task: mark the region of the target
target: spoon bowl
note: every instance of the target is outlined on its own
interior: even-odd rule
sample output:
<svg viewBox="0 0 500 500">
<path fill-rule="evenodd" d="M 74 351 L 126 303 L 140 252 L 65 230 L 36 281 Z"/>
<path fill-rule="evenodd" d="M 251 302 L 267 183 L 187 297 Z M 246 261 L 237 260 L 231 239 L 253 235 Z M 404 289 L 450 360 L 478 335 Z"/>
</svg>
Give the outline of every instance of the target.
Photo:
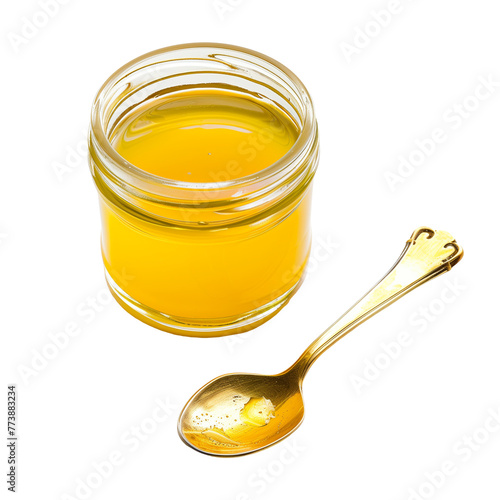
<svg viewBox="0 0 500 500">
<path fill-rule="evenodd" d="M 221 376 L 211 381 L 194 394 L 185 406 L 180 416 L 178 428 L 179 434 L 184 442 L 198 451 L 216 456 L 232 456 L 250 453 L 272 445 L 286 437 L 300 425 L 304 416 L 304 407 L 298 378 L 291 371 L 278 375 L 268 376 L 264 375 L 237 373 Z"/>
</svg>

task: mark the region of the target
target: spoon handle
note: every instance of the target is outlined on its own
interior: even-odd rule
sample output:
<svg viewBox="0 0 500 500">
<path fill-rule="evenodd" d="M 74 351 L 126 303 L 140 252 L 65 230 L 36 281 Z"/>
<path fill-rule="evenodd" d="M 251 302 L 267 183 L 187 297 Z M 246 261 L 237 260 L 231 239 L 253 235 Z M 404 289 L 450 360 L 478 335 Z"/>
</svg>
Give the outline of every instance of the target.
<svg viewBox="0 0 500 500">
<path fill-rule="evenodd" d="M 358 302 L 343 315 L 309 346 L 289 371 L 297 370 L 300 380 L 304 377 L 311 365 L 319 356 L 336 342 L 359 325 L 412 290 L 435 277 L 448 271 L 459 262 L 463 255 L 463 250 L 449 233 L 424 227 L 414 231 L 407 243 L 400 257 L 384 278 Z"/>
</svg>

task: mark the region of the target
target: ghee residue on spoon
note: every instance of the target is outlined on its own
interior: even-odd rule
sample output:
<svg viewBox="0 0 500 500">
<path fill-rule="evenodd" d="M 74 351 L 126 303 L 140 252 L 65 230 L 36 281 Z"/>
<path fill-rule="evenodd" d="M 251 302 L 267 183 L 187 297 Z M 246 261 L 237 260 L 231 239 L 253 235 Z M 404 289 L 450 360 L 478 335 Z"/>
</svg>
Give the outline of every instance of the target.
<svg viewBox="0 0 500 500">
<path fill-rule="evenodd" d="M 241 421 L 248 425 L 260 427 L 268 424 L 271 418 L 275 418 L 275 410 L 274 406 L 270 400 L 264 397 L 259 398 L 250 398 L 240 413 L 240 417 Z"/>
<path fill-rule="evenodd" d="M 268 425 L 271 420 L 275 418 L 275 408 L 271 400 L 264 397 L 256 397 L 244 398 L 239 395 L 235 395 L 232 399 L 232 403 L 229 407 L 225 404 L 223 414 L 209 413 L 197 414 L 193 416 L 192 424 L 198 433 L 218 446 L 238 446 L 244 442 L 251 441 L 258 438 L 260 434 L 255 434 L 255 430 Z"/>
<path fill-rule="evenodd" d="M 205 397 L 192 401 L 186 405 L 184 417 L 180 419 L 179 433 L 186 443 L 203 452 L 226 455 L 235 455 L 242 454 L 278 441 L 287 435 L 300 421 L 303 415 L 303 403 L 300 391 L 290 394 L 289 389 L 286 385 L 281 387 L 273 384 L 264 391 L 255 391 L 251 388 L 258 386 L 258 380 L 250 380 L 241 387 L 241 392 L 233 392 L 234 388 L 226 385 L 223 377 L 209 385 L 209 389 L 204 393 Z"/>
</svg>

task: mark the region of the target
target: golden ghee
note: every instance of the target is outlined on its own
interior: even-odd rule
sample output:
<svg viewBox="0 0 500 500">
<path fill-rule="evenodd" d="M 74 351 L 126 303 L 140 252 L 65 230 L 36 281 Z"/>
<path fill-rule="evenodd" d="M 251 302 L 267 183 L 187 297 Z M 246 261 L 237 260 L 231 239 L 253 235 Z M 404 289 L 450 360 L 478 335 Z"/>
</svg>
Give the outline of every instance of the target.
<svg viewBox="0 0 500 500">
<path fill-rule="evenodd" d="M 185 335 L 210 336 L 237 333 L 254 327 L 271 317 L 289 300 L 302 280 L 310 247 L 311 182 L 317 163 L 317 134 L 314 118 L 295 108 L 308 94 L 283 98 L 282 82 L 277 80 L 275 89 L 263 78 L 261 64 L 255 69 L 254 52 L 245 56 L 251 59 L 238 77 L 242 82 L 238 85 L 227 75 L 227 58 L 239 51 L 237 64 L 241 64 L 241 49 L 218 45 L 216 60 L 211 53 L 214 47 L 201 45 L 169 48 L 149 54 L 118 71 L 99 92 L 94 109 L 90 140 L 91 168 L 99 192 L 102 220 L 102 251 L 108 284 L 122 306 L 139 319 L 158 328 Z M 181 85 L 176 79 L 187 74 L 203 81 Z M 193 69 L 193 53 L 204 63 Z M 263 80 L 261 92 L 255 86 L 256 76 Z M 220 52 L 226 55 L 225 64 L 220 63 Z M 304 139 L 306 125 L 313 129 Z M 230 77 L 237 68 L 233 62 Z M 208 62 L 215 65 L 207 72 Z M 306 111 L 313 111 L 307 101 Z M 182 61 L 188 68 L 179 67 Z"/>
<path fill-rule="evenodd" d="M 244 453 L 256 448 L 273 443 L 277 437 L 281 438 L 286 436 L 294 428 L 295 422 L 290 420 L 288 415 L 301 413 L 303 409 L 303 402 L 300 394 L 296 393 L 275 409 L 272 402 L 264 397 L 247 399 L 236 396 L 230 401 L 219 408 L 215 407 L 204 413 L 198 410 L 193 413 L 188 429 L 182 431 L 189 445 L 217 454 L 224 454 L 224 448 L 228 449 L 228 454 Z"/>
<path fill-rule="evenodd" d="M 265 105 L 256 99 L 235 92 L 196 89 L 157 99 L 134 110 L 133 114 L 121 123 L 112 140 L 113 145 L 118 153 L 135 166 L 155 175 L 189 183 L 213 183 L 250 175 L 263 170 L 285 155 L 295 142 L 299 132 L 296 126 L 283 112 L 269 104 Z"/>
</svg>

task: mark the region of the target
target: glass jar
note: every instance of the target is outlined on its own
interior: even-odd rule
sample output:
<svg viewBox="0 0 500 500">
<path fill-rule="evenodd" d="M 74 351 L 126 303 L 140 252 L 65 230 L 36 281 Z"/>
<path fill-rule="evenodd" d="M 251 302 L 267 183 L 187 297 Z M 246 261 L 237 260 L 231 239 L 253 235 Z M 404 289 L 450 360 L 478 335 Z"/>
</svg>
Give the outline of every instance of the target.
<svg viewBox="0 0 500 500">
<path fill-rule="evenodd" d="M 298 289 L 303 279 L 311 244 L 310 216 L 312 184 L 318 161 L 318 131 L 310 96 L 301 81 L 286 67 L 262 54 L 235 46 L 215 44 L 188 44 L 168 47 L 141 56 L 116 71 L 99 90 L 92 109 L 89 143 L 91 172 L 98 191 L 102 222 L 102 252 L 107 282 L 114 297 L 128 312 L 144 322 L 157 328 L 181 335 L 209 337 L 240 333 L 258 326 L 278 312 Z M 297 127 L 297 139 L 285 155 L 256 173 L 233 178 L 222 168 L 215 173 L 213 182 L 188 182 L 151 174 L 130 163 L 118 153 L 113 145 L 113 136 L 129 114 L 152 99 L 198 88 L 237 92 L 280 109 Z"/>
</svg>

